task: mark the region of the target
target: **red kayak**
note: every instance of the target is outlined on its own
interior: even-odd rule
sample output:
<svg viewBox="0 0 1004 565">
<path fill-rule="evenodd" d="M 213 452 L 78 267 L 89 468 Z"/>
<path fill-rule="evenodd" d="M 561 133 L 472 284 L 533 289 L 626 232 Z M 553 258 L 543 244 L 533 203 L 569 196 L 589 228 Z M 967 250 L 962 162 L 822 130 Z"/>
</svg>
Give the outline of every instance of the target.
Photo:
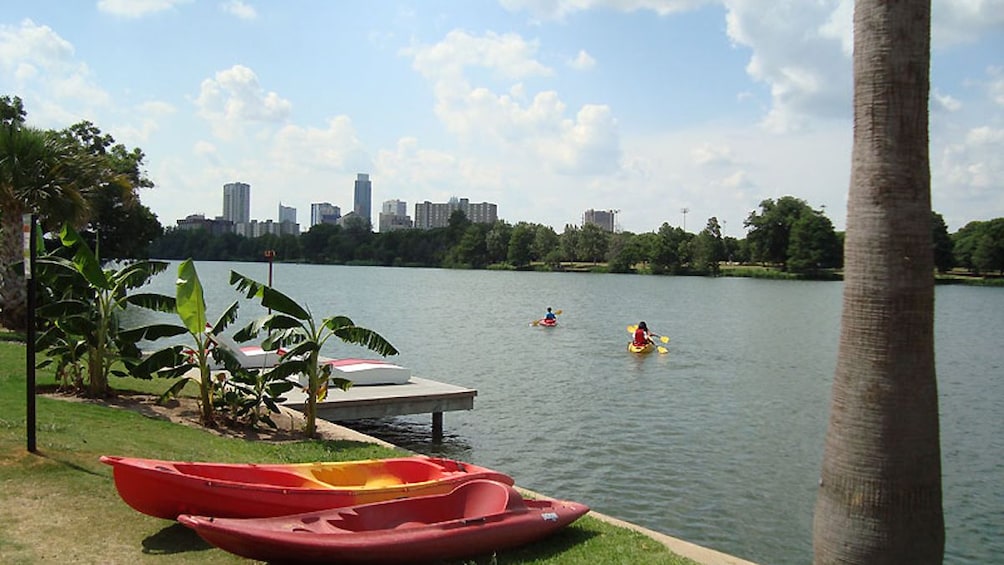
<svg viewBox="0 0 1004 565">
<path fill-rule="evenodd" d="M 512 485 L 514 480 L 507 475 L 482 467 L 452 460 L 420 456 L 377 460 L 291 464 L 242 464 L 169 461 L 150 459 L 102 456 L 101 461 L 114 467 L 114 480 L 120 497 L 135 510 L 152 516 L 173 520 L 180 514 L 204 514 L 218 517 L 249 518 L 268 517 L 377 502 L 397 498 L 448 493 L 459 484 L 476 479 L 488 479 Z"/>
<path fill-rule="evenodd" d="M 185 515 L 178 516 L 178 521 L 194 530 L 209 543 L 224 550 L 250 559 L 271 562 L 322 563 L 411 563 L 467 558 L 523 545 L 543 538 L 565 527 L 589 511 L 586 505 L 566 501 L 525 499 L 511 486 L 487 480 L 466 482 L 447 494 L 395 500 L 365 505 L 270 518 L 254 519 L 232 519 Z"/>
<path fill-rule="evenodd" d="M 545 318 L 545 319 L 540 320 L 539 325 L 545 327 L 556 327 L 557 323 L 557 319 L 555 318 L 549 319 Z"/>
</svg>

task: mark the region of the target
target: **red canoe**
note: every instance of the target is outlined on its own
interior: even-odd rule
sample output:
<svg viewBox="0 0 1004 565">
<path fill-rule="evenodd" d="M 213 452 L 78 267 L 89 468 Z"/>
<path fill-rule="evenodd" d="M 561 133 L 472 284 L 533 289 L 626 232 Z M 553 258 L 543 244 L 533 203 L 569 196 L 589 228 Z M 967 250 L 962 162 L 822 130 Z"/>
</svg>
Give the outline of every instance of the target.
<svg viewBox="0 0 1004 565">
<path fill-rule="evenodd" d="M 292 464 L 245 464 L 186 462 L 107 456 L 102 456 L 101 461 L 114 467 L 114 480 L 120 497 L 135 510 L 152 516 L 173 520 L 180 514 L 198 514 L 236 518 L 261 518 L 377 502 L 397 498 L 448 493 L 459 484 L 476 479 L 487 479 L 513 485 L 512 477 L 486 468 L 452 460 L 417 456 L 392 459 Z"/>
<path fill-rule="evenodd" d="M 255 560 L 306 563 L 413 563 L 472 557 L 522 545 L 541 539 L 568 525 L 589 511 L 586 505 L 566 501 L 525 499 L 511 486 L 487 480 L 477 480 L 460 485 L 448 494 L 402 499 L 364 505 L 270 518 L 254 519 L 232 519 L 185 515 L 178 516 L 179 522 L 193 529 L 210 544 L 235 554 Z"/>
</svg>

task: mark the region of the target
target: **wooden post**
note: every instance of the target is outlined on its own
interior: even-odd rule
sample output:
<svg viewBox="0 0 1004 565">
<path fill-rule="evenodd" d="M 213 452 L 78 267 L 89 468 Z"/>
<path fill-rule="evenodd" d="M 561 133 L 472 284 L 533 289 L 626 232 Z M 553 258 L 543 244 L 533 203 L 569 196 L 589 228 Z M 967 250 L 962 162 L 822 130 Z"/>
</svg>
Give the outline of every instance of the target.
<svg viewBox="0 0 1004 565">
<path fill-rule="evenodd" d="M 443 438 L 443 412 L 432 412 L 432 438 L 434 443 L 441 443 Z"/>
</svg>

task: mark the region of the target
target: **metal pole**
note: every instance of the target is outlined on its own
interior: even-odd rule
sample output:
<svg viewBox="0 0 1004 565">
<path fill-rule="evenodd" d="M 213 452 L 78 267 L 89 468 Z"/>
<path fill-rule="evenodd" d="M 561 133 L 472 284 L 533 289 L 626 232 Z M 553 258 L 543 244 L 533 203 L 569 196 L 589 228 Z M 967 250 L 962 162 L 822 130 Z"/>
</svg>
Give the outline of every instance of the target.
<svg viewBox="0 0 1004 565">
<path fill-rule="evenodd" d="M 36 297 L 36 285 L 34 275 L 35 267 L 36 223 L 34 214 L 25 214 L 23 218 L 25 279 L 27 292 L 26 337 L 26 374 L 27 378 L 26 409 L 27 449 L 29 453 L 36 453 L 36 404 L 35 400 L 36 392 L 35 356 L 36 344 L 35 319 Z"/>
</svg>

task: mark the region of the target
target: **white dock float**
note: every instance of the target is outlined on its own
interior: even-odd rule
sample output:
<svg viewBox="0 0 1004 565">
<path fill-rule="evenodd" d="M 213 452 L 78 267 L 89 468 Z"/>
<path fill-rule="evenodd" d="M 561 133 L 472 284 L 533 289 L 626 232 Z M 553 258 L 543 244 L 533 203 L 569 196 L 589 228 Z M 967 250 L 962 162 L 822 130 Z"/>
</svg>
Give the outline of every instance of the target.
<svg viewBox="0 0 1004 565">
<path fill-rule="evenodd" d="M 476 390 L 413 376 L 405 384 L 367 385 L 353 386 L 347 391 L 331 388 L 326 399 L 317 405 L 317 416 L 331 422 L 411 414 L 432 413 L 433 441 L 441 441 L 443 436 L 443 412 L 473 409 L 474 398 L 477 394 Z M 299 387 L 283 395 L 287 398 L 283 405 L 294 410 L 302 411 L 306 402 L 306 396 Z"/>
</svg>

